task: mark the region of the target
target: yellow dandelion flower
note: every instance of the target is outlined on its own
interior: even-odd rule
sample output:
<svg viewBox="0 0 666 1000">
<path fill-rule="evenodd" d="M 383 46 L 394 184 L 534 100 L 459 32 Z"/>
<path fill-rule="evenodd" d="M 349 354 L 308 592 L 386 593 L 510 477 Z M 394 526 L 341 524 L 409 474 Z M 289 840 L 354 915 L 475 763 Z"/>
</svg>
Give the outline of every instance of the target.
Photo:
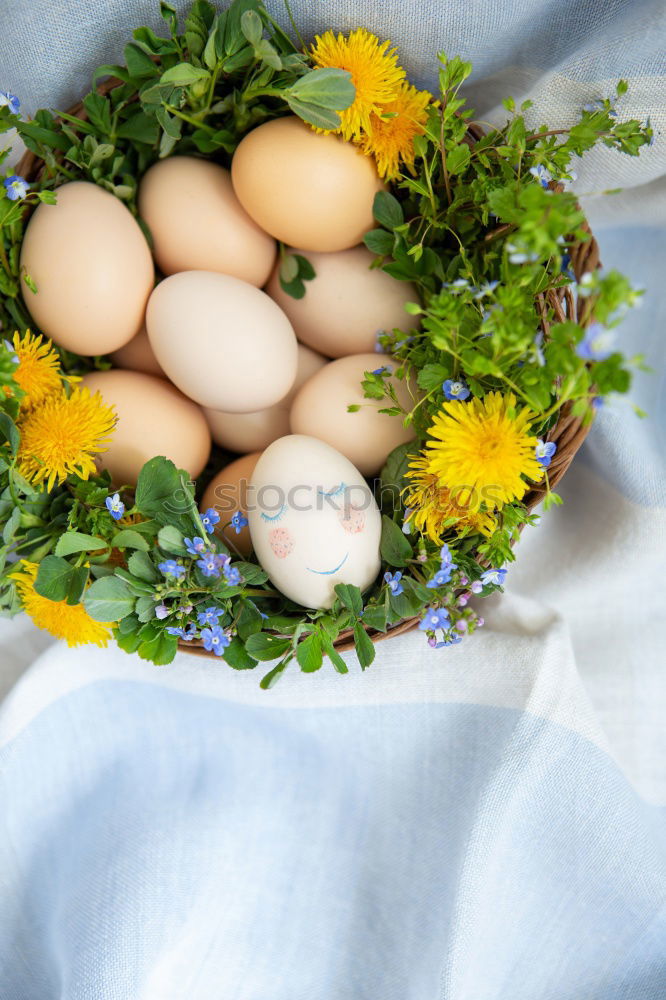
<svg viewBox="0 0 666 1000">
<path fill-rule="evenodd" d="M 64 601 L 52 601 L 38 594 L 34 588 L 34 582 L 37 575 L 38 565 L 23 559 L 9 576 L 15 580 L 23 608 L 33 621 L 36 626 L 49 632 L 57 639 L 64 639 L 70 647 L 85 644 L 93 643 L 102 647 L 106 646 L 111 636 L 110 630 L 115 623 L 100 623 L 92 619 L 81 604 L 69 605 Z"/>
<path fill-rule="evenodd" d="M 314 64 L 320 68 L 339 68 L 349 72 L 356 90 L 355 100 L 349 108 L 340 112 L 341 124 L 339 130 L 345 139 L 360 138 L 362 130 L 369 129 L 371 115 L 380 113 L 384 105 L 396 98 L 405 77 L 404 70 L 397 65 L 397 52 L 388 40 L 381 44 L 378 38 L 363 28 L 358 28 L 345 37 L 330 30 L 316 37 L 311 53 Z"/>
<path fill-rule="evenodd" d="M 470 511 L 477 511 L 483 506 L 492 509 L 522 498 L 528 487 L 524 477 L 536 482 L 543 478 L 543 470 L 535 456 L 537 439 L 528 428 L 535 415 L 527 408 L 516 410 L 516 396 L 492 392 L 481 399 L 472 399 L 468 404 L 453 400 L 445 404 L 428 431 L 432 440 L 427 442 L 428 471 L 437 476 L 438 482 L 456 494 L 458 502 L 464 502 Z M 458 495 L 467 491 L 464 501 Z"/>
<path fill-rule="evenodd" d="M 70 383 L 79 380 L 74 377 L 62 376 L 60 369 L 60 358 L 52 343 L 41 335 L 34 335 L 29 330 L 21 336 L 18 332 L 14 334 L 13 341 L 14 352 L 18 358 L 18 366 L 13 377 L 25 394 L 21 401 L 22 410 L 31 409 L 39 405 L 51 395 L 62 390 L 63 381 Z"/>
<path fill-rule="evenodd" d="M 470 510 L 465 504 L 469 494 L 462 490 L 458 496 L 439 484 L 438 477 L 428 470 L 430 459 L 425 455 L 419 455 L 410 464 L 406 476 L 411 482 L 405 490 L 406 497 L 405 502 L 409 512 L 407 519 L 421 534 L 425 534 L 434 542 L 439 545 L 445 532 L 453 530 L 457 533 L 478 532 L 489 537 L 495 529 L 495 520 L 490 513 Z"/>
<path fill-rule="evenodd" d="M 92 395 L 86 387 L 77 387 L 68 395 L 63 391 L 50 397 L 40 406 L 21 416 L 18 426 L 21 433 L 21 443 L 18 456 L 20 473 L 33 484 L 46 484 L 49 491 L 72 473 L 86 479 L 95 472 L 95 454 L 106 451 L 116 420 L 115 413 L 112 407 L 105 405 L 99 393 Z"/>
<path fill-rule="evenodd" d="M 427 115 L 427 108 L 433 97 L 428 91 L 419 91 L 412 85 L 404 83 L 397 97 L 383 106 L 380 115 L 372 114 L 367 133 L 361 143 L 362 150 L 376 158 L 379 175 L 390 180 L 399 173 L 401 160 L 411 169 L 414 163 L 414 140 L 416 136 L 423 133 Z"/>
</svg>

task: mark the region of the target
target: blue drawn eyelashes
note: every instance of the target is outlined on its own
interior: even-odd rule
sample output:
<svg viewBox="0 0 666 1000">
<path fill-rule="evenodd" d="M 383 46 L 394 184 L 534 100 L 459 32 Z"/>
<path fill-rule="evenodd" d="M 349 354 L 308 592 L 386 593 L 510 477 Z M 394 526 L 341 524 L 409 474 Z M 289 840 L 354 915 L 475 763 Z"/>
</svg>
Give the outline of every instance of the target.
<svg viewBox="0 0 666 1000">
<path fill-rule="evenodd" d="M 338 496 L 343 493 L 346 488 L 346 484 L 342 481 L 338 486 L 333 489 L 329 491 L 325 491 L 321 489 L 317 491 L 320 495 L 328 497 L 334 497 Z"/>
<path fill-rule="evenodd" d="M 284 515 L 287 509 L 287 505 L 283 505 L 278 512 L 274 515 L 269 515 L 262 512 L 260 516 L 264 521 L 269 522 L 275 522 L 280 520 Z"/>
</svg>

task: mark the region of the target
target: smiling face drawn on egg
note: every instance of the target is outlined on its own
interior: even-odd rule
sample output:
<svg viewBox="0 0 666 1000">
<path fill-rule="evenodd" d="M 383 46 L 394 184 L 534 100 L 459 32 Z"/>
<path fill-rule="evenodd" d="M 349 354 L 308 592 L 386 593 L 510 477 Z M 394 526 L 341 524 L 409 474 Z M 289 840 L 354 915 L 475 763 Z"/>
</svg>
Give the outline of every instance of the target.
<svg viewBox="0 0 666 1000">
<path fill-rule="evenodd" d="M 303 523 L 302 516 L 309 512 L 322 513 L 328 507 L 336 512 L 338 522 L 344 531 L 350 534 L 359 534 L 365 527 L 365 517 L 362 505 L 367 499 L 365 487 L 357 487 L 356 492 L 360 494 L 354 503 L 351 498 L 353 490 L 343 482 L 328 491 L 314 484 L 300 484 L 290 490 L 275 514 L 260 509 L 259 517 L 270 528 L 268 536 L 269 545 L 276 558 L 285 559 L 293 552 L 296 544 L 293 532 L 284 526 L 275 526 L 291 509 L 298 514 L 297 527 L 302 531 Z M 348 547 L 337 564 L 329 568 L 314 568 L 307 566 L 307 571 L 320 575 L 332 575 L 342 568 L 349 556 Z M 329 518 L 326 517 L 326 526 L 330 531 Z M 282 490 L 276 490 L 276 494 L 282 496 Z M 324 522 L 317 529 L 322 530 Z M 344 544 L 344 535 L 340 539 Z"/>
<path fill-rule="evenodd" d="M 329 608 L 335 598 L 335 585 L 349 582 L 363 589 L 373 582 L 379 570 L 380 514 L 370 488 L 355 467 L 336 450 L 316 439 L 301 435 L 290 435 L 275 442 L 266 450 L 257 464 L 251 483 L 252 503 L 248 515 L 253 544 L 259 561 L 278 590 L 304 607 Z"/>
</svg>

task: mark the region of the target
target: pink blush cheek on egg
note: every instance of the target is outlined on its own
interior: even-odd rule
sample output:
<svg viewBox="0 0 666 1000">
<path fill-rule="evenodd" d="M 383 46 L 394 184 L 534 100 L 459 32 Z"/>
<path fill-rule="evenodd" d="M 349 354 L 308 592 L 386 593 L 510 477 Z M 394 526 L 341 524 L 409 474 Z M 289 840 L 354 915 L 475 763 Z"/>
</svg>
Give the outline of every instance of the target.
<svg viewBox="0 0 666 1000">
<path fill-rule="evenodd" d="M 272 550 L 277 558 L 282 559 L 288 556 L 292 551 L 294 547 L 294 541 L 288 530 L 284 528 L 274 528 L 269 535 L 269 542 Z"/>
<path fill-rule="evenodd" d="M 341 525 L 346 532 L 350 534 L 357 534 L 363 531 L 365 524 L 365 515 L 363 511 L 352 506 L 344 508 L 339 513 L 339 520 Z"/>
</svg>

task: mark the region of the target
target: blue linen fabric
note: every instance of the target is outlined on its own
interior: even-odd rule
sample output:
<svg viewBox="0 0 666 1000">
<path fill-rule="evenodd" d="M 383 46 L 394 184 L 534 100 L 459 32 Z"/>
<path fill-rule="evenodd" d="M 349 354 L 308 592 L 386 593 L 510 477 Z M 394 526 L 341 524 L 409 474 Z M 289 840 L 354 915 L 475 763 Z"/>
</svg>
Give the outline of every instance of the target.
<svg viewBox="0 0 666 1000">
<path fill-rule="evenodd" d="M 486 628 L 459 647 L 434 652 L 415 633 L 381 644 L 373 667 L 362 675 L 349 656 L 350 676 L 287 674 L 272 693 L 259 692 L 256 676 L 182 654 L 171 667 L 156 668 L 116 650 L 72 650 L 49 643 L 20 619 L 0 629 L 0 684 L 7 693 L 0 712 L 0 1000 L 658 1000 L 666 995 L 666 934 L 664 600 L 666 397 L 663 278 L 666 217 L 666 114 L 665 11 L 662 3 L 630 0 L 518 0 L 409 4 L 395 0 L 315 4 L 294 0 L 293 12 L 304 33 L 365 26 L 397 43 L 413 81 L 433 87 L 436 51 L 459 53 L 476 65 L 467 94 L 481 119 L 500 120 L 502 96 L 534 99 L 533 122 L 569 124 L 580 105 L 611 92 L 619 76 L 630 80 L 621 113 L 653 120 L 657 142 L 636 161 L 604 149 L 580 166 L 577 186 L 608 266 L 617 266 L 648 289 L 643 306 L 621 329 L 623 348 L 644 354 L 657 374 L 637 376 L 634 398 L 650 415 L 641 423 L 622 400 L 607 404 L 562 489 L 565 504 L 524 535 L 505 595 L 485 602 Z M 19 95 L 26 109 L 69 104 L 87 89 L 95 64 L 119 60 L 132 26 L 161 23 L 152 1 L 4 0 L 0 6 L 0 87 Z M 624 193 L 600 200 L 596 192 L 621 186 Z M 270 11 L 286 23 L 277 1 Z"/>
</svg>

